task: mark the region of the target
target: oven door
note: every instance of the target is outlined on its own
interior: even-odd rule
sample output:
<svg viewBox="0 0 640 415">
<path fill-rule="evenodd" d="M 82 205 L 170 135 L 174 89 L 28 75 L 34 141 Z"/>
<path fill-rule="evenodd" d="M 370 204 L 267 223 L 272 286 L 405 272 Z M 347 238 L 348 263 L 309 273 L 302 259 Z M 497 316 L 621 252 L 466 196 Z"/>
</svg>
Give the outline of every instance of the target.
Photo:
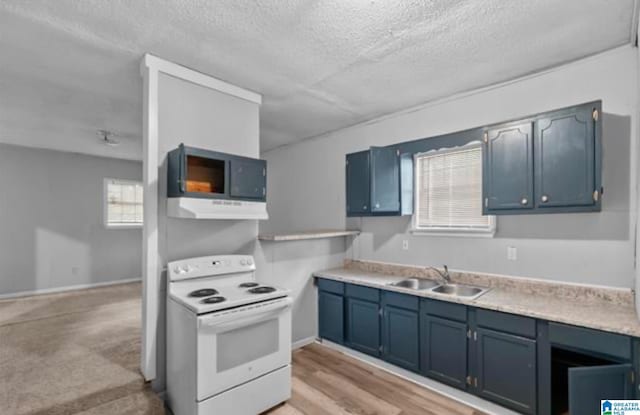
<svg viewBox="0 0 640 415">
<path fill-rule="evenodd" d="M 201 401 L 291 363 L 291 309 L 292 299 L 288 297 L 209 314 L 198 317 L 197 369 L 197 400 Z"/>
</svg>

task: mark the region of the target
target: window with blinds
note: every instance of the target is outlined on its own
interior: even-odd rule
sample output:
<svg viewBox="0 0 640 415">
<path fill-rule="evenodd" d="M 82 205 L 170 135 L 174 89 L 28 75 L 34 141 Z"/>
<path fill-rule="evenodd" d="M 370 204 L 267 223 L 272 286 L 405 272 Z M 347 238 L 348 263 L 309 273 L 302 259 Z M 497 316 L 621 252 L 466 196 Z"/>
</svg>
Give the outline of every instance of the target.
<svg viewBox="0 0 640 415">
<path fill-rule="evenodd" d="M 416 207 L 414 215 L 414 230 L 432 231 L 446 233 L 481 233 L 492 234 L 495 230 L 495 217 L 482 215 L 482 151 L 480 146 L 473 146 L 425 153 L 416 155 Z"/>
<path fill-rule="evenodd" d="M 105 207 L 105 224 L 108 228 L 129 227 L 141 227 L 143 223 L 143 188 L 141 182 L 113 179 L 105 179 L 104 187 Z"/>
</svg>

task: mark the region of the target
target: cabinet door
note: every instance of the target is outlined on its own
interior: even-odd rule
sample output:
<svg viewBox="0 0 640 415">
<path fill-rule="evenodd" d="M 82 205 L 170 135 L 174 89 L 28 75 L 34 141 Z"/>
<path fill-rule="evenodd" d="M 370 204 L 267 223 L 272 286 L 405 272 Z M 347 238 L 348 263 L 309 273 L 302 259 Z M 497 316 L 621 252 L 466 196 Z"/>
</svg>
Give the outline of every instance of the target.
<svg viewBox="0 0 640 415">
<path fill-rule="evenodd" d="M 467 324 L 423 314 L 421 318 L 421 340 L 420 344 L 421 354 L 421 370 L 427 376 L 461 389 L 466 389 L 467 365 Z"/>
<path fill-rule="evenodd" d="M 477 332 L 477 367 L 477 393 L 481 396 L 525 414 L 534 414 L 536 410 L 536 341 L 530 339 L 479 328 Z"/>
<path fill-rule="evenodd" d="M 589 367 L 578 367 L 569 369 L 569 408 L 571 414 L 592 415 L 601 414 L 600 400 L 627 399 L 632 399 L 632 385 L 630 381 L 631 364 L 620 364 L 618 365 L 613 365 Z"/>
<path fill-rule="evenodd" d="M 518 124 L 512 124 L 490 129 L 485 134 L 485 143 L 483 157 L 484 214 L 493 211 L 530 209 L 534 206 L 533 197 L 533 148 L 532 125 L 531 121 Z"/>
<path fill-rule="evenodd" d="M 370 151 L 371 155 L 371 212 L 392 213 L 400 211 L 400 180 L 399 157 L 398 150 L 391 148 L 372 147 Z"/>
<path fill-rule="evenodd" d="M 575 109 L 562 111 L 536 121 L 535 151 L 535 169 L 536 173 L 535 182 L 536 208 L 584 206 L 588 206 L 596 204 L 593 195 L 596 189 L 595 176 L 596 161 L 595 146 L 595 129 L 591 106 L 583 106 Z"/>
<path fill-rule="evenodd" d="M 186 189 L 186 181 L 185 162 L 186 158 L 184 145 L 180 143 L 180 147 L 168 153 L 167 174 L 168 172 L 167 181 L 167 197 L 179 197 L 184 196 Z"/>
<path fill-rule="evenodd" d="M 419 327 L 418 312 L 404 309 L 388 305 L 385 305 L 383 311 L 382 338 L 382 346 L 383 358 L 389 362 L 413 371 L 418 371 L 419 367 Z"/>
<path fill-rule="evenodd" d="M 230 195 L 237 198 L 258 199 L 266 199 L 266 161 L 257 159 L 232 159 L 230 162 Z"/>
<path fill-rule="evenodd" d="M 346 330 L 347 340 L 347 344 L 351 347 L 362 352 L 375 356 L 380 356 L 380 308 L 378 303 L 347 297 L 347 314 L 346 318 L 347 324 Z"/>
<path fill-rule="evenodd" d="M 370 209 L 370 155 L 369 151 L 364 151 L 346 155 L 346 204 L 347 216 L 357 216 L 369 213 Z"/>
<path fill-rule="evenodd" d="M 344 342 L 344 297 L 340 295 L 323 291 L 318 291 L 318 311 L 319 337 L 325 339 L 341 344 Z"/>
</svg>

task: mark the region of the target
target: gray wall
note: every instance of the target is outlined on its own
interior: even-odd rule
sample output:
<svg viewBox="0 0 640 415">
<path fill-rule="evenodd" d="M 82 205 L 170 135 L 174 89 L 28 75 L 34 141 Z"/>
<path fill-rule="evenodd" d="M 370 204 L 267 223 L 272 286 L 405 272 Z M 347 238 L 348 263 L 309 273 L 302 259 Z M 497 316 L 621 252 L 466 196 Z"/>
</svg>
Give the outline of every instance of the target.
<svg viewBox="0 0 640 415">
<path fill-rule="evenodd" d="M 139 278 L 141 274 L 141 229 L 106 229 L 103 223 L 103 181 L 105 177 L 135 180 L 141 180 L 142 166 L 140 162 L 128 161 L 0 144 L 0 265 L 0 295 L 26 291 L 42 290 Z"/>
<path fill-rule="evenodd" d="M 292 315 L 292 343 L 304 342 L 315 337 L 317 333 L 317 307 L 316 292 L 312 276 L 313 272 L 320 270 L 341 266 L 345 257 L 348 241 L 343 238 L 276 242 L 262 241 L 258 250 L 264 257 L 261 265 L 260 279 L 266 283 L 290 289 L 294 300 Z"/>
<path fill-rule="evenodd" d="M 637 49 L 629 47 L 619 49 L 537 75 L 485 90 L 450 98 L 265 153 L 269 168 L 269 211 L 272 219 L 260 226 L 265 231 L 304 230 L 318 228 L 356 228 L 364 231 L 348 249 L 347 255 L 352 258 L 421 265 L 439 265 L 445 263 L 456 269 L 630 288 L 634 286 L 634 247 L 638 148 L 637 89 Z M 347 220 L 345 216 L 344 164 L 346 153 L 362 150 L 374 145 L 387 145 L 450 133 L 597 99 L 603 99 L 604 153 L 604 199 L 602 213 L 499 217 L 496 238 L 418 236 L 409 233 L 410 218 L 368 218 Z M 506 255 L 508 245 L 518 248 L 518 261 L 508 261 Z M 402 250 L 402 240 L 409 240 L 409 250 Z"/>
</svg>

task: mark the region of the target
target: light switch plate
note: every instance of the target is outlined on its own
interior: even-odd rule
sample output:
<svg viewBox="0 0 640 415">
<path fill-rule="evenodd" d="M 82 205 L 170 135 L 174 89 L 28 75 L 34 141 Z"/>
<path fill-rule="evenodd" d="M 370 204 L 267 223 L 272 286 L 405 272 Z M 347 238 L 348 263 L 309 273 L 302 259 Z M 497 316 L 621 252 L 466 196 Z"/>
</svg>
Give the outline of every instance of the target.
<svg viewBox="0 0 640 415">
<path fill-rule="evenodd" d="M 402 249 L 404 250 L 408 250 L 409 248 L 409 241 L 405 239 L 405 240 L 402 241 Z"/>
<path fill-rule="evenodd" d="M 512 261 L 516 261 L 517 259 L 517 248 L 513 246 L 508 246 L 507 249 L 507 259 Z"/>
</svg>

